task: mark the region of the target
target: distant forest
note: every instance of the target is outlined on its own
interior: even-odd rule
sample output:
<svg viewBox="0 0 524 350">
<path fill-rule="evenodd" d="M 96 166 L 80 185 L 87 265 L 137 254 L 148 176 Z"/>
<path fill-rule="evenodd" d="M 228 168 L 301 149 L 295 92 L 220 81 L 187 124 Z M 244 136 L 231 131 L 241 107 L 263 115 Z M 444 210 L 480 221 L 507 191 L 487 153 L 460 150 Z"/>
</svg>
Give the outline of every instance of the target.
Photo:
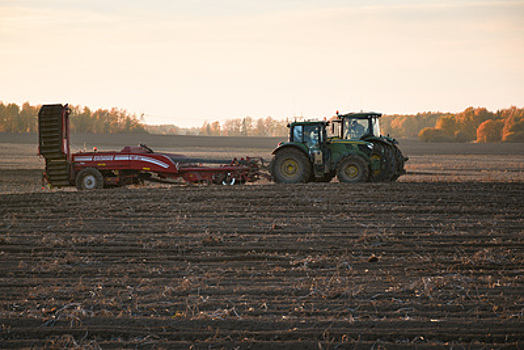
<svg viewBox="0 0 524 350">
<path fill-rule="evenodd" d="M 382 133 L 397 138 L 418 138 L 425 142 L 524 142 L 524 108 L 513 107 L 492 112 L 484 108 L 476 108 L 470 107 L 459 113 L 424 112 L 413 115 L 384 115 L 381 119 Z M 116 108 L 91 111 L 88 107 L 70 106 L 72 112 L 70 120 L 72 132 L 81 133 L 141 133 L 183 135 L 222 136 L 255 136 L 266 137 L 287 135 L 287 123 L 293 119 L 281 120 L 270 117 L 256 119 L 249 117 L 228 119 L 222 123 L 218 121 L 211 122 L 205 121 L 201 127 L 184 128 L 173 125 L 146 125 L 135 115 Z M 0 132 L 19 133 L 37 133 L 37 119 L 40 106 L 33 106 L 26 102 L 21 107 L 13 103 L 5 104 L 0 101 Z"/>
<path fill-rule="evenodd" d="M 271 117 L 255 119 L 249 116 L 242 118 L 231 118 L 222 123 L 218 121 L 212 122 L 205 121 L 201 127 L 189 128 L 180 128 L 174 125 L 147 125 L 145 129 L 154 134 L 190 134 L 206 136 L 252 136 L 265 137 L 286 136 L 288 133 L 287 125 L 289 120 L 278 120 Z"/>
<path fill-rule="evenodd" d="M 72 110 L 70 122 L 72 132 L 81 133 L 147 133 L 144 124 L 140 122 L 136 116 L 128 113 L 124 110 L 113 108 L 109 110 L 101 109 L 92 112 L 88 107 L 69 106 Z M 37 132 L 38 112 L 41 106 L 33 106 L 26 102 L 21 107 L 13 103 L 8 104 L 0 103 L 0 132 L 21 133 L 33 133 Z"/>
<path fill-rule="evenodd" d="M 477 108 L 469 107 L 462 112 L 456 113 L 427 112 L 414 115 L 384 115 L 381 119 L 381 130 L 384 135 L 389 134 L 396 138 L 418 138 L 425 142 L 479 142 L 483 143 L 502 142 L 524 142 L 524 108 L 512 107 L 494 112 L 490 112 L 485 108 Z M 229 119 L 222 124 L 218 121 L 210 123 L 206 121 L 202 126 L 188 129 L 179 128 L 174 125 L 145 126 L 147 131 L 157 134 L 189 134 L 215 136 L 287 136 L 287 125 L 290 120 L 278 120 L 270 117 L 266 118 L 256 119 L 249 117 Z"/>
<path fill-rule="evenodd" d="M 390 134 L 397 138 L 411 138 L 416 137 L 425 142 L 470 142 L 475 141 L 481 143 L 508 142 L 524 142 L 524 108 L 518 108 L 513 106 L 509 108 L 491 112 L 484 108 L 476 108 L 470 107 L 459 113 L 421 113 L 414 115 L 387 115 L 381 118 L 382 134 Z"/>
</svg>

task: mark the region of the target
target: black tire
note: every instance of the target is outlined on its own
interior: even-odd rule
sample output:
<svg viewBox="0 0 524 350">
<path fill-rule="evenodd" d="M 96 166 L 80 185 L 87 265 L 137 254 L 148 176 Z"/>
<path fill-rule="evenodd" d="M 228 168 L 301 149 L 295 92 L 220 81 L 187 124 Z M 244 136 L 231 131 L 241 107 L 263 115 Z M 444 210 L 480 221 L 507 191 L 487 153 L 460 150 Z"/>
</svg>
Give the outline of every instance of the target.
<svg viewBox="0 0 524 350">
<path fill-rule="evenodd" d="M 394 154 L 394 157 L 396 165 L 395 171 L 391 179 L 391 181 L 396 181 L 401 175 L 405 174 L 405 170 L 404 168 L 405 162 L 405 158 L 402 154 L 399 148 L 395 146 L 392 146 Z"/>
<path fill-rule="evenodd" d="M 77 189 L 80 190 L 94 190 L 103 188 L 104 180 L 102 175 L 98 169 L 92 168 L 85 168 L 80 171 L 77 175 L 75 180 Z"/>
<path fill-rule="evenodd" d="M 370 172 L 369 165 L 365 160 L 360 157 L 356 156 L 345 156 L 339 163 L 337 167 L 337 177 L 340 182 L 349 183 L 363 182 L 368 181 Z"/>
<path fill-rule="evenodd" d="M 380 160 L 381 168 L 377 170 L 371 170 L 371 182 L 379 182 L 390 181 L 396 172 L 396 160 L 391 146 L 387 145 L 378 142 L 374 142 L 374 149 L 371 158 Z"/>
<path fill-rule="evenodd" d="M 310 180 L 312 173 L 312 169 L 311 164 L 308 158 L 304 153 L 297 149 L 283 149 L 276 154 L 272 161 L 270 170 L 273 180 L 278 183 L 294 183 L 307 182 Z"/>
</svg>

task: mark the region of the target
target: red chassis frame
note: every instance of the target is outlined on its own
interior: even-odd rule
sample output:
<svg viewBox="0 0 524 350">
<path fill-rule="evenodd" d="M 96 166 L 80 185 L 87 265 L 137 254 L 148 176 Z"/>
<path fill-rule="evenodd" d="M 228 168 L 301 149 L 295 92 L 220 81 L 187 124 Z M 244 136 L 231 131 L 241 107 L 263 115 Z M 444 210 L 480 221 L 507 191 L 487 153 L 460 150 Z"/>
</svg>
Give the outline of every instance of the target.
<svg viewBox="0 0 524 350">
<path fill-rule="evenodd" d="M 145 146 L 126 147 L 119 152 L 112 151 L 106 152 L 80 152 L 72 155 L 73 177 L 84 168 L 96 168 L 104 175 L 104 184 L 117 186 L 137 182 L 141 180 L 151 180 L 163 182 L 162 180 L 175 179 L 184 179 L 187 183 L 198 184 L 230 184 L 254 182 L 265 176 L 260 171 L 263 166 L 263 159 L 246 157 L 239 160 L 235 159 L 228 164 L 212 166 L 206 166 L 202 163 L 197 163 L 182 155 L 165 153 L 155 153 Z"/>
</svg>

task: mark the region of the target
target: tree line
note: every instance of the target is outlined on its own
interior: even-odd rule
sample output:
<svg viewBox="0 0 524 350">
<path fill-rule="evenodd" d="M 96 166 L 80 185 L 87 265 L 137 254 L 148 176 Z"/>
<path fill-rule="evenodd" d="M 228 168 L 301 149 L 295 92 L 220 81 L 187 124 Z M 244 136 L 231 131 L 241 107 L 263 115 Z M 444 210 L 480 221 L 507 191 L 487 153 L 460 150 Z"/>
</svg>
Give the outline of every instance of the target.
<svg viewBox="0 0 524 350">
<path fill-rule="evenodd" d="M 389 134 L 396 138 L 418 138 L 425 142 L 481 142 L 485 143 L 498 142 L 524 142 L 524 109 L 513 106 L 509 108 L 491 112 L 484 108 L 478 108 L 470 107 L 459 113 L 424 112 L 413 115 L 403 115 L 399 114 L 385 115 L 381 118 L 381 130 L 384 135 Z M 157 130 L 152 130 L 150 125 L 146 128 L 153 133 L 164 133 L 189 134 L 215 136 L 286 136 L 288 132 L 287 125 L 290 120 L 278 120 L 270 117 L 257 119 L 246 117 L 245 118 L 229 119 L 222 123 L 218 121 L 211 122 L 205 121 L 202 126 L 193 128 L 178 128 L 174 125 L 168 126 L 157 126 Z"/>
<path fill-rule="evenodd" d="M 416 137 L 425 142 L 478 142 L 483 143 L 506 142 L 524 142 L 524 108 L 513 107 L 492 112 L 484 108 L 478 108 L 470 107 L 459 113 L 421 113 L 414 115 L 387 115 L 382 118 L 381 124 L 383 134 L 390 134 L 397 138 Z"/>
<path fill-rule="evenodd" d="M 257 119 L 249 117 L 229 119 L 222 123 L 217 121 L 210 123 L 206 121 L 199 127 L 184 128 L 173 125 L 146 125 L 135 115 L 118 108 L 92 110 L 88 107 L 70 106 L 71 110 L 70 121 L 71 131 L 77 133 L 141 133 L 185 135 L 222 136 L 287 136 L 287 121 L 274 119 L 270 117 Z M 41 106 L 37 105 L 33 106 L 27 102 L 20 106 L 14 103 L 6 104 L 0 101 L 0 132 L 17 133 L 37 133 L 38 113 Z"/>
<path fill-rule="evenodd" d="M 174 125 L 149 125 L 145 127 L 150 133 L 163 134 L 201 135 L 202 136 L 243 136 L 247 137 L 251 136 L 266 137 L 286 136 L 288 133 L 287 120 L 278 120 L 271 117 L 261 118 L 256 119 L 248 116 L 243 118 L 231 118 L 222 123 L 218 121 L 211 122 L 205 121 L 202 126 L 190 128 L 181 128 Z"/>
<path fill-rule="evenodd" d="M 124 110 L 113 108 L 109 110 L 105 109 L 100 109 L 92 111 L 87 107 L 69 106 L 72 111 L 70 117 L 70 126 L 72 132 L 81 133 L 146 133 L 144 124 L 134 115 L 128 113 Z M 39 105 L 33 106 L 27 102 L 20 106 L 13 103 L 5 104 L 0 101 L 0 132 L 19 133 L 33 133 L 37 132 L 38 117 Z"/>
<path fill-rule="evenodd" d="M 416 137 L 425 142 L 524 142 L 524 108 L 513 107 L 492 112 L 484 108 L 470 107 L 459 113 L 424 112 L 413 115 L 403 115 L 399 114 L 385 115 L 381 118 L 382 133 L 397 138 L 412 138 Z M 118 108 L 91 110 L 87 107 L 71 106 L 72 112 L 70 120 L 72 132 L 81 133 L 141 133 L 216 136 L 238 136 L 283 137 L 288 134 L 287 125 L 290 121 L 276 119 L 269 117 L 257 119 L 250 117 L 228 119 L 222 123 L 218 121 L 210 122 L 206 121 L 199 127 L 184 128 L 173 125 L 146 125 L 135 115 Z M 33 106 L 26 102 L 22 106 L 12 103 L 5 104 L 0 101 L 0 132 L 21 133 L 37 133 L 37 125 L 39 106 Z"/>
</svg>

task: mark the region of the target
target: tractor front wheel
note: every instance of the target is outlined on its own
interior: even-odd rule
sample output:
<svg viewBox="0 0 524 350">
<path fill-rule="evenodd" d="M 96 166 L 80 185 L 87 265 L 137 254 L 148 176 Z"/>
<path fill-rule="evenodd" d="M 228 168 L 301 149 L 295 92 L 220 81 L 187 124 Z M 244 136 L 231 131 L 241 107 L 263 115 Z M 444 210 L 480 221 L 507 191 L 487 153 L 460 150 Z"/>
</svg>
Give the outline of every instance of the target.
<svg viewBox="0 0 524 350">
<path fill-rule="evenodd" d="M 340 182 L 349 183 L 363 182 L 368 181 L 369 177 L 369 167 L 368 163 L 364 161 L 361 157 L 355 156 L 345 156 L 339 163 L 337 170 L 337 177 Z"/>
<path fill-rule="evenodd" d="M 311 176 L 312 170 L 311 163 L 305 154 L 299 150 L 295 149 L 284 149 L 277 153 L 272 161 L 271 168 L 271 175 L 275 182 L 280 183 L 293 183 L 308 182 Z"/>
<path fill-rule="evenodd" d="M 76 186 L 78 190 L 91 190 L 100 189 L 103 187 L 104 181 L 103 177 L 99 170 L 95 168 L 85 168 L 78 173 L 76 177 Z"/>
</svg>

